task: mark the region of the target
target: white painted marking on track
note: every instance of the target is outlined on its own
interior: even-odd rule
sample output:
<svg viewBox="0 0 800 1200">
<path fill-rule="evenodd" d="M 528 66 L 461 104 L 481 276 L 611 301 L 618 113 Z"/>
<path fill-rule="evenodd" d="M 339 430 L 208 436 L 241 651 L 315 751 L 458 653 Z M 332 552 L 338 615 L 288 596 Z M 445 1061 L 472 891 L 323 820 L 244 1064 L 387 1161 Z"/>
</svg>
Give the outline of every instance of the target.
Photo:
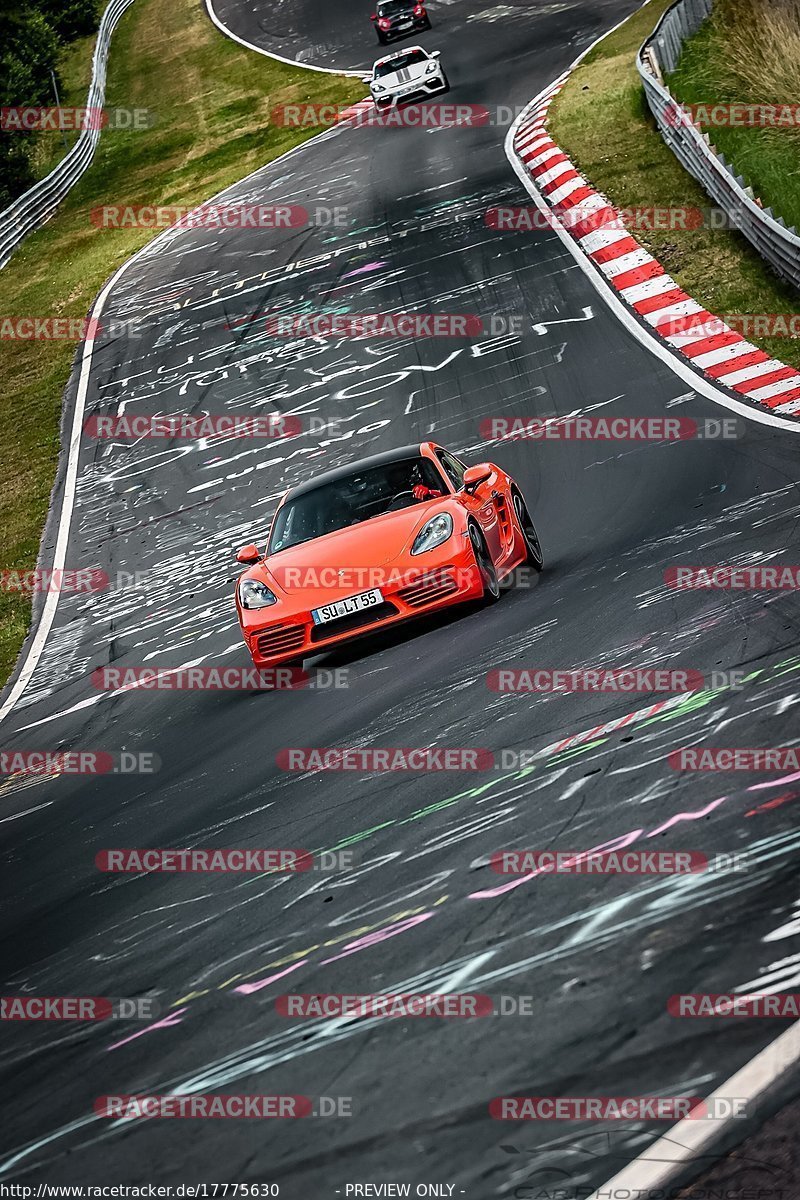
<svg viewBox="0 0 800 1200">
<path fill-rule="evenodd" d="M 56 802 L 53 801 L 49 801 L 45 803 L 1 819 L 0 818 L 0 823 L 4 823 L 21 818 L 22 817 L 50 806 Z"/>
<path fill-rule="evenodd" d="M 254 52 L 285 64 L 306 69 L 314 72 L 362 78 L 366 73 L 366 67 L 360 70 L 349 68 L 330 68 L 303 62 L 268 51 L 240 37 L 229 29 L 217 15 L 213 7 L 212 0 L 206 0 L 206 9 L 213 24 L 227 37 L 246 48 Z"/>
<path fill-rule="evenodd" d="M 58 532 L 51 570 L 64 570 L 75 500 L 82 429 L 95 341 L 88 341 L 84 345 L 69 444 L 67 448 L 67 468 L 60 513 L 58 519 Z M 42 655 L 56 614 L 60 593 L 56 591 L 48 591 L 39 621 L 29 648 L 24 654 L 23 663 L 6 699 L 0 707 L 0 723 L 11 712 L 30 681 Z M 103 289 L 90 313 L 90 319 L 98 319 L 109 294 L 122 275 L 133 263 L 146 256 L 163 240 L 175 232 L 168 228 L 143 247 L 121 265 Z M 334 127 L 293 147 L 271 163 L 263 164 L 232 186 L 237 188 L 265 170 L 286 159 L 291 155 L 338 134 L 347 127 L 343 125 Z M 208 199 L 204 204 L 209 204 L 231 190 L 230 186 Z"/>
<path fill-rule="evenodd" d="M 599 1200 L 610 1195 L 623 1195 L 630 1189 L 629 1195 L 655 1195 L 674 1179 L 676 1171 L 685 1169 L 722 1136 L 729 1132 L 735 1117 L 725 1120 L 701 1120 L 689 1118 L 679 1122 L 616 1175 L 593 1193 L 587 1200 Z M 800 1056 L 800 1022 L 796 1022 L 740 1070 L 722 1084 L 706 1099 L 710 1102 L 722 1101 L 734 1096 L 749 1103 L 772 1088 L 781 1077 L 796 1069 Z"/>
<path fill-rule="evenodd" d="M 582 308 L 583 316 L 577 317 L 567 318 L 544 322 L 536 322 L 531 327 L 533 331 L 540 335 L 546 334 L 549 327 L 569 323 L 581 323 L 593 319 L 594 315 L 591 306 L 586 306 Z"/>
</svg>

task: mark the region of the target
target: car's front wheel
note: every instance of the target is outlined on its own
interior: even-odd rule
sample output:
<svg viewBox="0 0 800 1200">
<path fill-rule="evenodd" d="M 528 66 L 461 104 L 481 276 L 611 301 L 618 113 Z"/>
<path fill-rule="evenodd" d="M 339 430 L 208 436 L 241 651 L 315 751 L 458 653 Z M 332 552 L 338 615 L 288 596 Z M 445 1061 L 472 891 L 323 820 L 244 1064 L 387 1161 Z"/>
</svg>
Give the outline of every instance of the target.
<svg viewBox="0 0 800 1200">
<path fill-rule="evenodd" d="M 449 92 L 450 86 L 448 78 L 442 73 L 442 83 L 441 94 Z"/>
<path fill-rule="evenodd" d="M 513 496 L 513 505 L 518 524 L 524 540 L 526 549 L 526 556 L 525 563 L 540 572 L 543 567 L 543 556 L 537 533 L 533 522 L 521 493 L 514 491 Z"/>
<path fill-rule="evenodd" d="M 388 42 L 388 38 L 382 32 L 378 32 L 377 35 L 378 42 L 382 45 L 386 45 Z"/>
<path fill-rule="evenodd" d="M 469 535 L 473 551 L 483 587 L 483 601 L 489 605 L 500 599 L 501 591 L 496 569 L 483 534 L 476 524 L 469 524 Z"/>
</svg>

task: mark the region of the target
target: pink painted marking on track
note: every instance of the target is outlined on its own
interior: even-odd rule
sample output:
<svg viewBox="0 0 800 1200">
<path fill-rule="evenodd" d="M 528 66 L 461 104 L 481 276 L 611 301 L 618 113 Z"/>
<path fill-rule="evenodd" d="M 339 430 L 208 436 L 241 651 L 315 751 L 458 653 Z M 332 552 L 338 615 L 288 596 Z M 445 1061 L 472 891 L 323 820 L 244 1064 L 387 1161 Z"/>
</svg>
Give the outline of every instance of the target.
<svg viewBox="0 0 800 1200">
<path fill-rule="evenodd" d="M 305 959 L 279 972 L 252 983 L 247 983 L 237 986 L 233 990 L 241 994 L 248 995 L 259 990 L 280 979 L 288 975 L 306 964 L 309 960 Z"/>
<path fill-rule="evenodd" d="M 374 945 L 414 927 L 434 916 L 434 912 L 428 912 L 405 920 L 389 926 L 347 944 L 341 953 L 322 961 L 321 966 L 331 963 Z"/>
<path fill-rule="evenodd" d="M 747 791 L 757 791 L 780 786 L 800 780 L 800 772 L 789 775 L 776 780 L 765 782 L 750 786 Z"/>
<path fill-rule="evenodd" d="M 189 1010 L 185 1007 L 176 1010 L 160 1020 L 129 1036 L 107 1047 L 107 1052 L 116 1049 L 150 1032 L 163 1028 L 170 1028 L 180 1023 L 182 1014 Z"/>
<path fill-rule="evenodd" d="M 342 275 L 341 278 L 344 279 L 356 276 L 377 270 L 389 264 L 384 261 L 379 261 L 377 262 L 369 263 L 362 267 Z"/>
<path fill-rule="evenodd" d="M 539 874 L 553 874 L 552 870 L 545 868 L 537 868 L 536 870 L 498 887 L 469 894 L 467 898 L 472 899 L 484 899 L 493 898 L 506 893 L 528 882 Z M 573 857 L 569 862 L 576 862 L 582 859 L 601 852 L 622 849 L 636 840 L 644 831 L 640 828 L 594 847 Z"/>
<path fill-rule="evenodd" d="M 653 837 L 665 831 L 674 825 L 684 821 L 692 821 L 700 819 L 707 815 L 728 799 L 728 797 L 724 796 L 709 803 L 705 808 L 694 813 L 686 812 L 679 813 L 675 815 L 662 825 L 658 827 L 647 835 L 647 837 Z"/>
</svg>

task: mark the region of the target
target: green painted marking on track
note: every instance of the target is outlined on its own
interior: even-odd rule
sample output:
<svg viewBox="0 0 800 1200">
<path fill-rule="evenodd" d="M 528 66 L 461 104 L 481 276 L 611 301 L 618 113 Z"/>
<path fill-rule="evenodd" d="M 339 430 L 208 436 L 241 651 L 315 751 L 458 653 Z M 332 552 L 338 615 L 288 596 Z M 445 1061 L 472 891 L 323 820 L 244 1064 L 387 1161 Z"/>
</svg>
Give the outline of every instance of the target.
<svg viewBox="0 0 800 1200">
<path fill-rule="evenodd" d="M 482 784 L 419 809 L 405 817 L 399 817 L 353 834 L 330 847 L 317 847 L 312 853 L 331 853 L 366 840 L 373 834 L 385 829 L 412 823 L 453 806 L 463 799 L 476 798 L 498 787 L 514 782 L 521 782 L 543 765 L 556 768 L 577 758 L 582 754 L 606 744 L 612 736 L 623 728 L 633 730 L 664 722 L 701 710 L 734 690 L 730 688 L 719 688 L 687 693 L 672 707 L 614 730 L 603 736 L 543 757 L 539 762 L 500 776 L 494 776 Z M 775 665 L 769 677 L 773 679 L 800 669 L 800 658 L 793 657 Z M 743 678 L 743 683 L 750 682 L 767 674 L 766 668 L 760 668 Z M 243 885 L 261 880 L 265 875 L 255 875 Z M 775 668 L 790 664 L 788 671 L 779 671 Z"/>
</svg>

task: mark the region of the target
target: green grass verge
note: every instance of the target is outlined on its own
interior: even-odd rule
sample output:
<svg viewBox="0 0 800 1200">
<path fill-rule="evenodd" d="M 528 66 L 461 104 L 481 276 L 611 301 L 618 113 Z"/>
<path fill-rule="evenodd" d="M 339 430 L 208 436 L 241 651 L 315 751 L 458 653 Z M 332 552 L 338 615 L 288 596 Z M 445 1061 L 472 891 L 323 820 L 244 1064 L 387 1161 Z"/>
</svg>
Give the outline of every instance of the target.
<svg viewBox="0 0 800 1200">
<path fill-rule="evenodd" d="M 717 0 L 710 16 L 693 38 L 687 40 L 676 71 L 668 78 L 671 92 L 685 104 L 726 104 L 730 103 L 800 105 L 800 4 L 792 0 Z M 707 130 L 713 144 L 737 169 L 764 204 L 772 207 L 788 224 L 800 229 L 800 128 L 796 125 L 783 127 L 714 127 Z"/>
<path fill-rule="evenodd" d="M 555 142 L 567 153 L 584 176 L 620 210 L 642 206 L 709 208 L 712 202 L 702 188 L 681 166 L 663 141 L 647 107 L 635 63 L 636 53 L 672 0 L 651 0 L 622 26 L 596 46 L 571 76 L 551 106 L 548 129 Z M 632 230 L 635 237 L 648 248 L 683 289 L 714 314 L 800 313 L 800 297 L 774 274 L 745 239 L 735 231 L 715 230 L 705 226 L 687 231 L 658 231 Z M 800 368 L 800 340 L 788 338 L 752 338 L 748 338 L 773 357 Z"/>
<path fill-rule="evenodd" d="M 109 274 L 158 232 L 149 230 L 99 230 L 90 225 L 89 210 L 102 203 L 195 205 L 313 135 L 313 129 L 299 130 L 269 126 L 269 113 L 276 104 L 309 101 L 344 105 L 362 97 L 365 90 L 359 80 L 304 71 L 242 49 L 215 30 L 198 0 L 137 0 L 123 19 L 112 40 L 106 101 L 108 105 L 156 109 L 158 123 L 148 131 L 104 131 L 93 165 L 45 228 L 30 237 L 0 273 L 0 315 L 82 317 Z M 59 425 L 62 397 L 76 347 L 73 342 L 3 341 L 0 368 L 0 569 L 27 570 L 35 565 L 59 452 Z M 30 623 L 30 602 L 18 593 L 0 591 L 0 680 L 7 679 Z M 92 39 L 71 47 L 62 103 L 85 103 Z M 58 144 L 43 148 L 43 163 L 59 156 Z"/>
<path fill-rule="evenodd" d="M 92 61 L 95 44 L 95 34 L 74 41 L 64 48 L 59 58 L 58 73 L 60 78 L 59 101 L 63 107 L 85 107 L 91 79 Z M 78 139 L 78 132 L 66 131 L 62 133 L 49 133 L 36 135 L 31 158 L 31 165 L 37 179 L 42 179 L 54 168 L 65 153 Z M 55 92 L 50 102 L 55 105 Z"/>
</svg>

